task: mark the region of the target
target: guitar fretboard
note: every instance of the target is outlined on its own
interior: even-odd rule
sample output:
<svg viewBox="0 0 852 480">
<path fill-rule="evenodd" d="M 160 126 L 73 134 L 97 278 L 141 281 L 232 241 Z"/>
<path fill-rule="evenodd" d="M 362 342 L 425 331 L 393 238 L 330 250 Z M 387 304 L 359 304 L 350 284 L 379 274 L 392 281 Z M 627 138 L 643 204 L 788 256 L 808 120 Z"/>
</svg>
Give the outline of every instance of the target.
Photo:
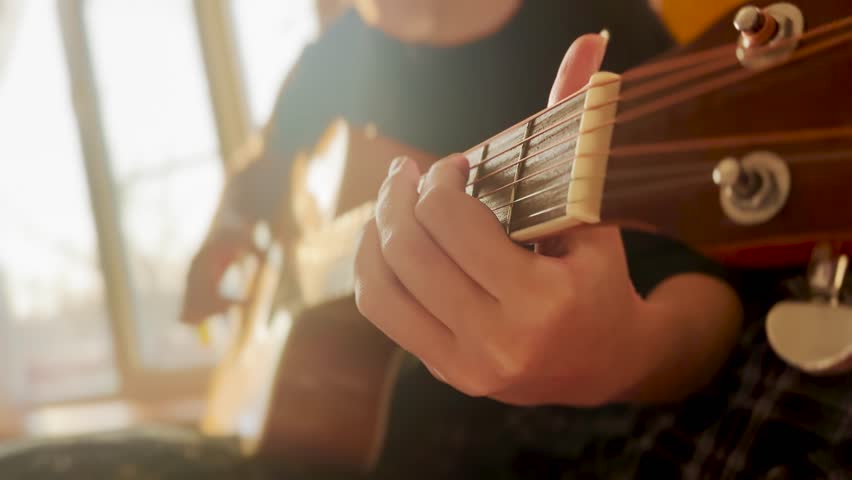
<svg viewBox="0 0 852 480">
<path fill-rule="evenodd" d="M 602 73 L 595 76 L 586 89 L 567 100 L 541 112 L 493 137 L 487 141 L 466 152 L 471 168 L 467 193 L 479 199 L 493 211 L 508 233 L 525 237 L 530 228 L 570 217 L 569 206 L 582 209 L 580 221 L 594 220 L 599 211 L 606 162 L 620 83 L 617 75 Z M 582 183 L 581 187 L 571 191 L 572 180 L 574 184 Z"/>
</svg>

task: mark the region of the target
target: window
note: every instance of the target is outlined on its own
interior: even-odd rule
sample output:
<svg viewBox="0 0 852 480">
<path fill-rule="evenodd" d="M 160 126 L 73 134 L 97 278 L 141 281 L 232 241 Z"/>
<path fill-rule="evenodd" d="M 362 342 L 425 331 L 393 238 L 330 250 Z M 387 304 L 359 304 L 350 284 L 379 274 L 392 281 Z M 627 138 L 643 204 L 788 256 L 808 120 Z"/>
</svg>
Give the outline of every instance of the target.
<svg viewBox="0 0 852 480">
<path fill-rule="evenodd" d="M 289 69 L 294 65 L 304 45 L 317 34 L 318 25 L 315 7 L 316 0 L 231 0 L 236 36 L 252 119 L 255 126 L 261 126 L 267 122 L 274 106 L 277 95 Z"/>
<path fill-rule="evenodd" d="M 42 403 L 112 393 L 118 386 L 99 264 L 96 236 L 84 169 L 68 89 L 68 83 L 54 2 L 46 0 L 21 2 L 18 31 L 0 80 L 0 141 L 3 171 L 0 177 L 0 393 L 8 392 L 15 403 Z"/>
<path fill-rule="evenodd" d="M 214 348 L 202 346 L 194 332 L 177 321 L 188 264 L 207 230 L 222 187 L 223 171 L 219 139 L 235 129 L 215 123 L 211 97 L 224 97 L 251 105 L 252 124 L 259 126 L 267 120 L 284 76 L 316 29 L 313 0 L 222 0 L 217 19 L 202 19 L 192 0 L 16 0 L 14 34 L 0 22 L 0 172 L 0 409 L 8 400 L 28 406 L 86 399 L 120 402 L 153 384 L 163 388 L 156 395 L 169 395 L 171 388 L 191 402 L 203 394 L 201 373 L 220 356 L 228 340 L 222 337 Z M 203 59 L 237 50 L 241 60 L 228 62 L 224 75 L 245 76 L 245 88 L 210 87 Z M 66 34 L 79 100 L 87 112 L 76 125 L 69 88 L 69 70 L 63 50 L 59 11 L 69 15 Z M 207 27 L 215 21 L 232 22 L 237 38 L 204 46 L 211 55 L 202 55 L 198 22 Z M 111 179 L 101 175 L 100 149 L 86 149 L 93 157 L 84 159 L 78 135 L 93 143 L 100 140 L 98 128 L 86 128 L 95 119 L 103 126 Z M 110 318 L 106 299 L 129 290 L 133 297 L 130 315 L 117 308 L 120 318 Z M 101 253 L 114 264 L 115 256 L 129 267 L 129 284 L 111 269 L 101 269 Z M 103 212 L 104 201 L 118 210 L 118 227 Z M 139 352 L 142 365 L 125 365 L 127 351 Z M 134 348 L 128 350 L 124 333 L 127 325 Z M 81 33 L 76 22 L 81 12 L 85 21 Z M 90 200 L 90 192 L 97 191 L 97 205 Z M 89 66 L 96 85 L 89 83 Z M 98 107 L 91 113 L 92 96 Z"/>
<path fill-rule="evenodd" d="M 187 268 L 209 225 L 222 184 L 222 166 L 191 0 L 89 0 L 86 5 L 85 17 L 109 155 L 112 167 L 135 301 L 135 323 L 141 359 L 145 367 L 156 369 L 181 369 L 213 363 L 216 351 L 203 347 L 192 330 L 178 322 Z"/>
</svg>

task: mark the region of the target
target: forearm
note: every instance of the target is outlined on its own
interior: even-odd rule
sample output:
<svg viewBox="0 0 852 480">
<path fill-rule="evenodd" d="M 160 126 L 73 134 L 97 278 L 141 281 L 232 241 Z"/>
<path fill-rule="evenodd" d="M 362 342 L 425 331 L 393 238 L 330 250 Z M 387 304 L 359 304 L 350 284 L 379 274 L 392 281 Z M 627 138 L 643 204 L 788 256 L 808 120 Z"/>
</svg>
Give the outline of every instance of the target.
<svg viewBox="0 0 852 480">
<path fill-rule="evenodd" d="M 702 274 L 685 274 L 670 278 L 657 287 L 643 304 L 638 325 L 635 375 L 621 400 L 644 403 L 661 403 L 679 400 L 707 384 L 726 360 L 737 339 L 742 321 L 742 307 L 736 294 L 730 286 L 717 279 Z"/>
<path fill-rule="evenodd" d="M 292 108 L 293 87 L 299 66 L 297 64 L 288 73 L 276 97 L 275 107 L 265 125 L 257 135 L 252 136 L 230 161 L 218 216 L 229 218 L 238 217 L 241 222 L 252 225 L 258 221 L 264 221 L 275 224 L 280 216 L 280 207 L 282 196 L 287 190 L 292 160 L 292 152 L 287 147 L 294 148 L 295 141 L 283 134 L 281 126 L 286 119 L 291 122 L 299 122 L 302 111 Z"/>
</svg>

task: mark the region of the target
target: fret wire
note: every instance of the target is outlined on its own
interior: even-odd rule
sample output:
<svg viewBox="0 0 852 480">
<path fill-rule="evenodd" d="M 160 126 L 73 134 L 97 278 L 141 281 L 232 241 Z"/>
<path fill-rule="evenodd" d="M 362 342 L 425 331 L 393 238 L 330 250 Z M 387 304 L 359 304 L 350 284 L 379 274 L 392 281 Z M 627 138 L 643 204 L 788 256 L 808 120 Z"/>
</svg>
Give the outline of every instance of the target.
<svg viewBox="0 0 852 480">
<path fill-rule="evenodd" d="M 547 172 L 563 165 L 571 165 L 574 160 L 578 156 L 574 153 L 571 153 L 569 157 L 566 159 L 543 168 L 513 182 L 502 185 L 479 196 L 477 198 L 481 199 L 499 192 L 516 184 L 537 176 L 540 174 Z M 579 154 L 579 158 L 590 157 L 598 157 L 604 155 L 609 155 L 609 152 L 587 152 Z"/>
<path fill-rule="evenodd" d="M 535 113 L 520 121 L 505 130 L 494 135 L 482 142 L 469 148 L 465 153 L 471 152 L 483 144 L 491 142 L 507 131 L 511 130 L 522 125 L 527 121 L 543 115 L 558 108 L 563 105 L 571 101 L 575 98 L 593 88 L 608 85 L 620 81 L 620 79 L 612 79 L 606 81 L 594 84 L 588 83 L 583 87 L 578 90 L 567 97 L 552 105 L 540 111 Z"/>
<path fill-rule="evenodd" d="M 487 192 L 479 196 L 480 199 L 497 193 L 520 182 L 537 176 L 548 171 L 552 170 L 557 167 L 565 165 L 571 165 L 575 159 L 573 153 L 569 158 L 536 171 L 519 179 Z"/>
<path fill-rule="evenodd" d="M 527 154 L 529 147 L 529 140 L 521 144 L 518 157 L 520 159 L 515 163 L 517 164 L 513 182 L 513 187 L 510 194 L 510 205 L 507 213 L 506 222 L 506 228 L 507 234 L 511 233 L 511 226 L 513 210 L 514 210 L 513 206 L 516 195 L 518 183 L 525 165 L 524 159 Z M 524 131 L 524 137 L 528 137 L 532 131 L 535 119 L 531 119 L 526 125 Z"/>
<path fill-rule="evenodd" d="M 564 145 L 577 138 L 584 132 L 575 132 L 557 142 L 534 153 L 527 156 L 523 157 L 516 161 L 500 167 L 480 178 L 476 179 L 471 183 L 480 182 L 492 176 L 507 170 L 521 162 L 525 162 L 530 159 L 538 156 L 549 151 Z"/>
<path fill-rule="evenodd" d="M 576 132 L 561 140 L 526 157 L 520 160 L 526 161 L 530 159 L 541 155 L 549 151 L 564 145 L 578 138 L 583 134 L 590 133 L 609 126 L 614 125 L 614 122 L 610 121 L 589 129 Z M 512 167 L 520 161 L 516 161 L 502 167 L 501 166 L 502 171 Z M 605 155 L 609 154 L 609 152 L 602 152 L 598 154 L 593 153 L 583 154 L 584 156 Z M 487 175 L 476 181 L 481 181 L 488 177 Z M 470 186 L 470 183 L 465 186 Z"/>
<path fill-rule="evenodd" d="M 568 188 L 573 181 L 579 181 L 600 178 L 607 179 L 611 176 L 605 176 L 587 175 L 578 177 L 571 176 L 570 175 L 566 181 L 552 185 L 523 196 L 514 200 L 495 207 L 488 207 L 493 212 L 505 208 L 513 204 L 519 203 L 535 197 L 541 194 L 561 188 Z"/>
<path fill-rule="evenodd" d="M 595 110 L 619 102 L 619 97 L 587 108 L 583 106 L 577 111 L 570 114 L 565 118 L 546 128 L 529 136 L 525 135 L 521 140 L 513 144 L 501 151 L 486 158 L 476 165 L 471 166 L 471 168 L 477 167 L 482 163 L 486 163 L 491 161 L 503 154 L 506 153 L 528 141 L 537 138 L 542 135 L 567 124 L 579 118 L 585 113 L 590 110 Z M 552 109 L 544 111 L 537 115 L 532 117 L 531 120 L 535 120 L 552 111 Z M 509 131 L 517 127 L 513 127 L 501 133 Z M 604 85 L 603 83 L 598 85 Z"/>
<path fill-rule="evenodd" d="M 483 144 L 482 152 L 480 156 L 480 162 L 475 169 L 474 178 L 470 184 L 471 188 L 471 194 L 473 197 L 477 197 L 481 185 L 478 184 L 479 175 L 481 171 L 482 159 L 487 157 L 489 149 L 490 144 L 491 143 L 487 142 Z"/>
</svg>

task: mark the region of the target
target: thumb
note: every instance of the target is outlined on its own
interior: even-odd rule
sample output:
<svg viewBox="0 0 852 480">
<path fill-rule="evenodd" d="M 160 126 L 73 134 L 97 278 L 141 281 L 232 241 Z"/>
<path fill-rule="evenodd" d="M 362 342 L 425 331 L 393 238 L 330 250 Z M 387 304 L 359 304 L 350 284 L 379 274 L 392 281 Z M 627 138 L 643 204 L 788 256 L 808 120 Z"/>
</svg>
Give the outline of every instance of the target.
<svg viewBox="0 0 852 480">
<path fill-rule="evenodd" d="M 548 104 L 549 106 L 570 95 L 586 85 L 591 75 L 598 71 L 602 62 L 605 53 L 608 40 L 608 34 L 589 34 L 581 36 L 574 41 L 566 53 L 561 64 L 551 91 Z"/>
</svg>

